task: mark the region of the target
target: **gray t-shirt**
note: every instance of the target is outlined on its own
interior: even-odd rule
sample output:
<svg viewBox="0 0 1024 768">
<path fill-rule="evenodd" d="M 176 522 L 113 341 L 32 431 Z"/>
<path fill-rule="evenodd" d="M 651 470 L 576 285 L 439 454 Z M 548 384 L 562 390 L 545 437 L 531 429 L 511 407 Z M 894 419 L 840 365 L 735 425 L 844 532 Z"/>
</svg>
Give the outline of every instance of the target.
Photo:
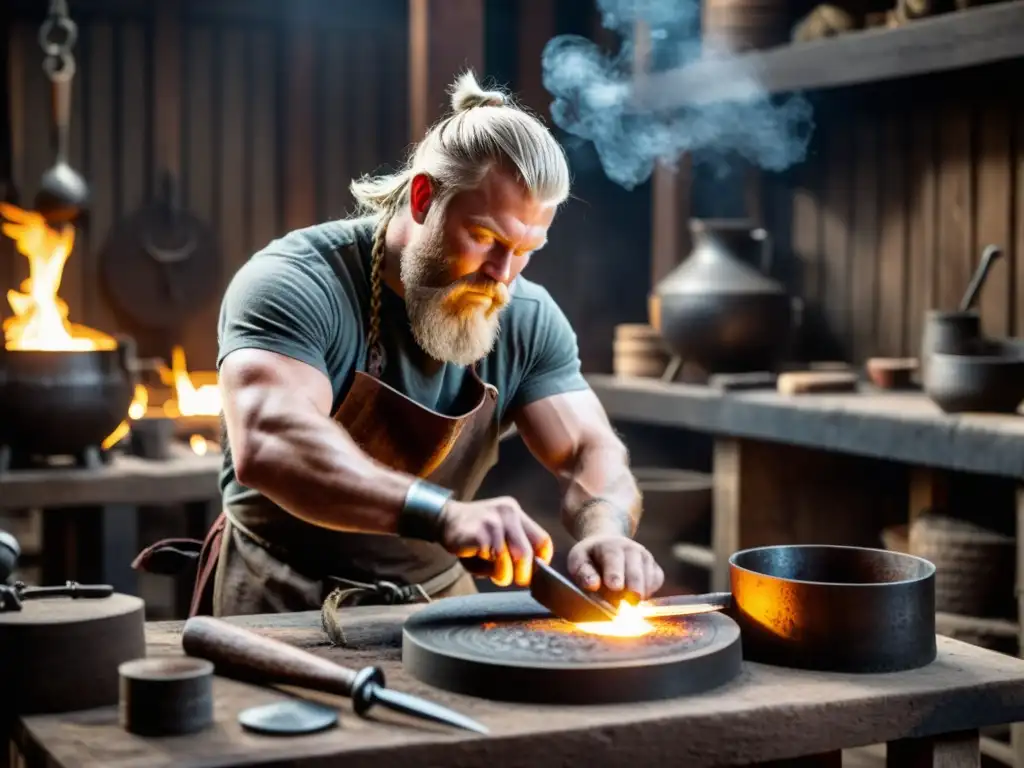
<svg viewBox="0 0 1024 768">
<path fill-rule="evenodd" d="M 218 368 L 229 353 L 245 348 L 271 351 L 304 362 L 325 374 L 331 381 L 333 394 L 332 413 L 342 403 L 357 370 L 365 371 L 367 352 L 365 343 L 369 313 L 369 268 L 374 219 L 366 218 L 327 223 L 288 233 L 253 256 L 233 277 L 222 302 L 218 331 Z M 544 288 L 520 276 L 510 304 L 503 312 L 501 330 L 494 349 L 476 368 L 482 380 L 498 389 L 497 409 L 502 424 L 508 424 L 516 409 L 551 395 L 587 389 L 587 384 L 581 373 L 576 337 L 566 317 Z M 381 338 L 387 360 L 382 380 L 421 405 L 450 416 L 468 368 L 432 361 L 415 342 L 402 299 L 385 286 L 382 291 Z M 292 527 L 300 522 L 257 492 L 238 484 L 227 444 L 221 482 L 224 501 L 253 531 L 272 538 L 275 524 Z M 438 563 L 422 562 L 404 565 L 401 570 L 415 572 L 418 579 L 436 574 Z M 327 532 L 315 529 L 318 538 Z"/>
</svg>

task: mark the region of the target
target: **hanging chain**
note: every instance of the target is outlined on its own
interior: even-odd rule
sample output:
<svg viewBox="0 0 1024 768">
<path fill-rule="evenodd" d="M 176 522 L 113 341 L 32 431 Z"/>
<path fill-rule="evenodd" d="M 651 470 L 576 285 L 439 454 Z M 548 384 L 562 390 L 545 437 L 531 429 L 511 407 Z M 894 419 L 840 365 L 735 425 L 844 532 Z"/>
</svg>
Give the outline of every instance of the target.
<svg viewBox="0 0 1024 768">
<path fill-rule="evenodd" d="M 48 14 L 39 31 L 39 43 L 44 53 L 43 69 L 50 80 L 54 82 L 71 79 L 75 73 L 76 65 L 72 51 L 77 39 L 78 27 L 70 17 L 66 0 L 50 0 Z"/>
</svg>

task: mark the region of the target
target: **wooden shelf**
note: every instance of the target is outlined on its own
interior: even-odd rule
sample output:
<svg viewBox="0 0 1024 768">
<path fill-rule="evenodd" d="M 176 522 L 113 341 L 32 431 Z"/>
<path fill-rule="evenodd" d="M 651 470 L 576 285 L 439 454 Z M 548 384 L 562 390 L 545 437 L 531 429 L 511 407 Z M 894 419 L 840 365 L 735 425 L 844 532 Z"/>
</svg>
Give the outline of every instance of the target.
<svg viewBox="0 0 1024 768">
<path fill-rule="evenodd" d="M 882 392 L 866 386 L 858 393 L 787 396 L 773 391 L 723 392 L 707 386 L 663 383 L 657 380 L 588 373 L 586 378 L 612 420 L 686 429 L 722 436 L 785 444 L 857 456 L 873 457 L 913 465 L 1024 479 L 1024 419 L 1019 415 L 973 414 L 947 415 L 920 392 Z"/>
<path fill-rule="evenodd" d="M 850 33 L 819 41 L 792 44 L 717 61 L 713 59 L 697 62 L 674 70 L 638 76 L 634 84 L 634 101 L 639 109 L 660 111 L 715 102 L 747 99 L 753 93 L 826 89 L 961 69 L 1024 57 L 1024 0 L 1016 0 L 915 21 L 894 29 L 876 29 Z"/>
<path fill-rule="evenodd" d="M 123 504 L 130 505 L 163 505 L 220 499 L 219 478 L 224 457 L 218 452 L 199 457 L 185 447 L 175 446 L 173 458 L 161 461 L 149 461 L 131 456 L 116 456 L 108 466 L 94 469 L 77 467 L 17 470 L 0 475 L 0 510 L 39 508 L 85 507 Z"/>
</svg>

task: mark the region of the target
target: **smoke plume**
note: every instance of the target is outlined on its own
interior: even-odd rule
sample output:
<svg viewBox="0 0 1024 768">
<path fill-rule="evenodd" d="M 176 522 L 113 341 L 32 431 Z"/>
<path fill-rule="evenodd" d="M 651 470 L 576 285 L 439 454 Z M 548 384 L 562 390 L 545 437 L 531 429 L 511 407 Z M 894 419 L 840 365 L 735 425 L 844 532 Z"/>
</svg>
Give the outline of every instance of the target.
<svg viewBox="0 0 1024 768">
<path fill-rule="evenodd" d="M 811 105 L 801 94 L 774 100 L 759 83 L 755 71 L 740 58 L 712 50 L 700 40 L 700 0 L 596 0 L 605 27 L 622 37 L 621 49 L 613 56 L 604 52 L 594 42 L 574 34 L 555 37 L 545 47 L 542 61 L 544 86 L 555 98 L 550 110 L 554 123 L 569 134 L 593 143 L 607 177 L 629 190 L 647 181 L 657 161 L 672 165 L 686 152 L 699 153 L 698 160 L 719 165 L 726 165 L 729 154 L 735 154 L 766 170 L 781 171 L 805 158 L 813 126 Z M 650 31 L 650 73 L 679 67 L 701 58 L 714 61 L 716 78 L 728 83 L 729 100 L 708 99 L 701 103 L 666 111 L 639 108 L 631 97 L 637 22 L 643 22 Z M 703 90 L 714 89 L 714 83 L 703 83 Z"/>
</svg>

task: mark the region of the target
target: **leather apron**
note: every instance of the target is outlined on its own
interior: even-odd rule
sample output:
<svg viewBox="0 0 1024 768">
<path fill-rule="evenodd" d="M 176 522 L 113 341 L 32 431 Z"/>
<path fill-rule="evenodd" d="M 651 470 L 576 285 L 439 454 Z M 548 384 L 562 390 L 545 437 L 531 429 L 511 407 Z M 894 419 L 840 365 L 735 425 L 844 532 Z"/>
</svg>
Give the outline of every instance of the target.
<svg viewBox="0 0 1024 768">
<path fill-rule="evenodd" d="M 288 541 L 268 540 L 244 527 L 227 506 L 202 542 L 190 540 L 163 540 L 141 552 L 133 564 L 136 569 L 159 573 L 175 572 L 165 564 L 177 556 L 192 557 L 198 565 L 190 610 L 190 615 L 244 615 L 324 609 L 325 627 L 334 642 L 341 642 L 331 617 L 343 604 L 401 603 L 476 592 L 473 579 L 454 556 L 442 571 L 422 582 L 401 584 L 394 580 L 366 579 L 362 569 L 350 569 L 344 558 L 333 559 L 331 566 L 310 566 L 302 551 L 319 547 L 320 540 L 330 536 L 358 536 L 370 541 L 389 537 L 336 533 L 294 519 L 301 536 L 287 536 Z M 474 366 L 468 369 L 454 407 L 459 415 L 444 415 L 420 405 L 381 380 L 382 356 L 370 355 L 370 372 L 356 371 L 351 387 L 333 416 L 368 456 L 385 465 L 455 491 L 456 498 L 466 500 L 474 494 L 488 469 L 494 464 L 500 432 L 496 387 L 482 382 Z"/>
</svg>

